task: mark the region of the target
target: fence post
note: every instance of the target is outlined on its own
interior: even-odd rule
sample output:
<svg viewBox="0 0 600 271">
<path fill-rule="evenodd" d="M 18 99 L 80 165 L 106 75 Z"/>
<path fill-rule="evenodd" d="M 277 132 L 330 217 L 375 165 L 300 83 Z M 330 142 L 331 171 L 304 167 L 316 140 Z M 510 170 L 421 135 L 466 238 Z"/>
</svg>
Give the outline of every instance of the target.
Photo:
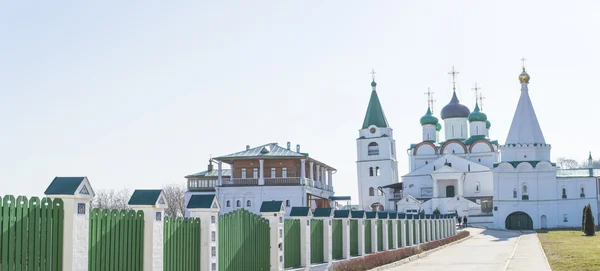
<svg viewBox="0 0 600 271">
<path fill-rule="evenodd" d="M 334 210 L 331 208 L 316 208 L 313 216 L 317 219 L 323 220 L 323 236 L 324 240 L 323 244 L 324 248 L 324 262 L 328 263 L 328 266 L 331 266 L 332 262 L 332 219 Z"/>
<path fill-rule="evenodd" d="M 405 219 L 406 215 L 404 214 L 398 214 L 399 218 L 400 218 L 398 223 L 400 223 L 400 231 L 399 233 L 401 237 L 400 240 L 401 241 L 399 245 L 401 247 L 405 247 L 407 246 L 406 221 Z"/>
<path fill-rule="evenodd" d="M 424 226 L 423 228 L 425 232 L 425 235 L 424 242 L 428 242 L 432 240 L 432 232 L 433 230 L 432 225 L 431 221 L 432 223 L 431 215 L 425 215 Z"/>
<path fill-rule="evenodd" d="M 90 202 L 95 195 L 89 182 L 87 177 L 56 177 L 48 187 L 45 192 L 46 196 L 52 198 L 59 198 L 63 200 L 63 236 L 62 241 L 63 247 L 62 256 L 63 270 L 71 270 L 88 271 L 89 229 L 89 222 Z"/>
<path fill-rule="evenodd" d="M 135 211 L 142 211 L 144 215 L 143 262 L 143 271 L 163 271 L 164 247 L 164 224 L 163 220 L 164 214 L 164 210 L 168 207 L 163 190 L 135 190 L 127 204 Z"/>
<path fill-rule="evenodd" d="M 311 251 L 311 237 L 310 233 L 311 229 L 310 222 L 312 215 L 312 213 L 309 207 L 292 207 L 292 209 L 290 212 L 290 217 L 293 217 L 295 219 L 299 219 L 300 227 L 300 262 L 301 266 L 306 268 L 306 270 L 310 269 L 311 263 L 311 257 L 310 259 Z"/>
<path fill-rule="evenodd" d="M 421 233 L 420 228 L 421 222 L 420 217 L 418 214 L 412 217 L 414 217 L 415 239 L 415 245 L 421 244 Z"/>
<path fill-rule="evenodd" d="M 392 231 L 393 249 L 395 249 L 399 248 L 398 235 L 398 223 L 399 221 L 396 213 L 395 216 L 392 220 Z"/>
<path fill-rule="evenodd" d="M 380 218 L 382 221 L 382 247 L 383 251 L 385 251 L 389 250 L 388 231 L 388 222 L 387 215 L 385 218 L 384 215 L 380 214 L 381 217 Z"/>
<path fill-rule="evenodd" d="M 408 235 L 407 233 L 406 240 L 407 241 L 405 245 L 410 246 L 414 245 L 414 235 L 413 231 L 414 231 L 412 215 L 408 214 L 406 216 L 406 224 Z"/>
<path fill-rule="evenodd" d="M 282 201 L 264 201 L 261 206 L 260 212 L 263 217 L 269 221 L 270 231 L 270 271 L 280 271 L 284 269 L 284 233 L 283 235 L 284 227 L 284 222 L 285 208 Z"/>
<path fill-rule="evenodd" d="M 218 214 L 220 210 L 220 206 L 216 195 L 192 195 L 186 207 L 191 217 L 198 218 L 200 219 L 200 255 L 196 255 L 200 258 L 200 271 L 214 271 L 218 270 Z"/>
<path fill-rule="evenodd" d="M 358 256 L 362 256 L 365 255 L 365 241 L 364 230 L 365 216 L 365 212 L 363 211 L 351 211 L 352 220 L 353 219 L 357 220 L 357 231 L 358 238 L 357 236 L 358 246 Z"/>
</svg>

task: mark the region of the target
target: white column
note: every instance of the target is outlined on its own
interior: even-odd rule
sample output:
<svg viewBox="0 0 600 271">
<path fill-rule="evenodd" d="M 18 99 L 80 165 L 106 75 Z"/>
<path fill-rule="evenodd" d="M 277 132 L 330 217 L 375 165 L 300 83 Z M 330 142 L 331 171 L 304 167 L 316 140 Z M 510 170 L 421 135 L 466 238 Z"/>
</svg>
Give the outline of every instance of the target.
<svg viewBox="0 0 600 271">
<path fill-rule="evenodd" d="M 350 219 L 348 218 L 343 218 L 342 221 L 342 239 L 343 245 L 342 243 L 343 249 L 343 258 L 345 259 L 349 259 L 350 257 Z"/>
<path fill-rule="evenodd" d="M 386 251 L 390 249 L 389 247 L 388 224 L 388 219 L 384 219 L 383 221 L 382 219 L 382 240 L 383 244 L 382 247 L 383 251 Z"/>
<path fill-rule="evenodd" d="M 369 221 L 363 218 L 359 219 L 357 219 L 358 223 L 358 255 L 361 256 L 365 255 L 365 236 L 364 223 L 370 223 Z"/>
<path fill-rule="evenodd" d="M 144 226 L 143 259 L 143 271 L 163 271 L 163 263 L 164 245 L 163 241 L 164 233 L 164 224 L 163 220 L 164 216 L 164 208 L 158 208 L 155 206 L 143 206 L 145 207 L 132 206 L 132 209 L 136 211 L 141 210 L 144 214 Z"/>
<path fill-rule="evenodd" d="M 318 218 L 323 220 L 323 236 L 324 240 L 323 244 L 324 254 L 324 262 L 328 263 L 328 266 L 331 266 L 332 262 L 332 218 L 330 217 L 320 217 Z"/>
<path fill-rule="evenodd" d="M 407 245 L 406 223 L 406 219 L 402 219 L 398 221 L 401 224 L 399 229 L 400 231 L 399 233 L 401 237 L 400 239 L 401 243 L 400 242 L 400 247 L 406 247 Z"/>
<path fill-rule="evenodd" d="M 367 220 L 370 224 L 371 222 L 371 244 L 372 252 L 377 252 L 378 250 L 377 241 L 377 228 L 378 230 L 377 223 L 377 218 L 372 219 Z"/>
<path fill-rule="evenodd" d="M 332 174 L 333 174 L 332 170 L 327 170 L 328 178 L 327 177 L 328 181 L 327 180 L 328 189 L 329 191 L 333 191 L 332 186 Z"/>
<path fill-rule="evenodd" d="M 393 220 L 392 221 L 392 233 L 393 245 L 393 249 L 395 249 L 399 248 L 398 235 L 398 224 L 399 220 L 395 219 Z"/>
<path fill-rule="evenodd" d="M 259 177 L 258 184 L 260 185 L 264 185 L 264 161 L 265 160 L 261 159 L 259 161 L 260 168 L 259 166 Z"/>
<path fill-rule="evenodd" d="M 323 167 L 321 169 L 321 176 L 322 188 L 325 189 L 326 189 L 326 182 L 327 184 L 326 175 L 326 169 L 327 168 Z"/>
<path fill-rule="evenodd" d="M 199 218 L 200 220 L 200 238 L 201 242 L 200 247 L 200 264 L 200 271 L 207 271 L 218 270 L 218 209 L 189 209 L 190 213 L 190 217 Z M 213 256 L 212 252 L 214 248 L 215 253 Z"/>
<path fill-rule="evenodd" d="M 284 268 L 284 247 L 283 242 L 284 220 L 284 216 L 285 212 L 270 212 L 268 213 L 262 213 L 262 216 L 269 221 L 270 231 L 270 271 L 282 271 Z"/>
<path fill-rule="evenodd" d="M 301 266 L 306 267 L 311 267 L 311 243 L 310 228 L 311 230 L 310 221 L 310 217 L 299 217 L 300 225 L 300 248 Z"/>
<path fill-rule="evenodd" d="M 220 161 L 219 160 L 217 164 L 218 168 L 218 173 L 217 177 L 218 175 L 217 182 L 218 186 L 222 186 L 223 182 L 222 181 L 222 162 Z M 233 178 L 233 173 L 232 176 Z"/>
<path fill-rule="evenodd" d="M 311 186 L 314 186 L 314 179 L 315 181 L 314 172 L 314 162 L 310 161 L 312 162 L 309 162 L 310 179 L 311 180 L 310 183 Z"/>
<path fill-rule="evenodd" d="M 306 159 L 301 159 L 301 167 L 300 178 L 300 182 L 303 186 L 306 182 L 305 178 L 306 168 L 305 163 L 306 165 Z"/>
<path fill-rule="evenodd" d="M 316 182 L 319 183 L 321 182 L 321 172 L 320 165 L 316 165 Z M 321 187 L 320 186 L 316 184 L 315 186 Z"/>
<path fill-rule="evenodd" d="M 63 201 L 63 241 L 63 253 L 62 258 L 63 266 L 63 270 L 67 270 L 88 271 L 89 230 L 90 198 L 76 198 L 73 196 L 59 196 Z"/>
<path fill-rule="evenodd" d="M 438 189 L 436 180 L 433 178 L 432 177 L 433 183 L 433 198 L 437 198 L 438 196 Z"/>
</svg>

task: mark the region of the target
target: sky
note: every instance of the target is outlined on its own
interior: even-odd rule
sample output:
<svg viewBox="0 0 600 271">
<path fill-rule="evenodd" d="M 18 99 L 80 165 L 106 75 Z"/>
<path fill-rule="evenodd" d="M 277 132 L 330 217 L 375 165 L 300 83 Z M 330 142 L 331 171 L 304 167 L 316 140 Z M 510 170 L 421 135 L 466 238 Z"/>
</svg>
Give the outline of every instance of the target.
<svg viewBox="0 0 600 271">
<path fill-rule="evenodd" d="M 552 156 L 585 160 L 589 151 L 600 154 L 594 135 L 599 131 L 593 114 L 599 95 L 597 77 L 600 62 L 599 1 L 571 1 L 567 4 L 542 1 L 138 1 L 0 1 L 0 178 L 0 194 L 41 195 L 55 176 L 87 176 L 95 189 L 158 188 L 171 183 L 185 184 L 184 176 L 205 170 L 210 155 L 217 156 L 272 142 L 300 144 L 303 152 L 338 169 L 333 178 L 336 195 L 350 195 L 357 204 L 356 143 L 370 96 L 371 70 L 375 68 L 378 94 L 400 151 L 422 140 L 419 119 L 427 111 L 427 87 L 434 91 L 436 116 L 451 97 L 451 79 L 448 74 L 453 65 L 459 73 L 457 83 L 459 99 L 472 110 L 475 104 L 473 85 L 477 82 L 485 98 L 483 108 L 492 124 L 490 138 L 505 142 L 520 93 L 519 76 L 523 56 L 531 78 L 529 92 L 547 143 L 552 144 Z M 408 173 L 408 156 L 399 151 L 398 160 L 401 175 Z"/>
</svg>

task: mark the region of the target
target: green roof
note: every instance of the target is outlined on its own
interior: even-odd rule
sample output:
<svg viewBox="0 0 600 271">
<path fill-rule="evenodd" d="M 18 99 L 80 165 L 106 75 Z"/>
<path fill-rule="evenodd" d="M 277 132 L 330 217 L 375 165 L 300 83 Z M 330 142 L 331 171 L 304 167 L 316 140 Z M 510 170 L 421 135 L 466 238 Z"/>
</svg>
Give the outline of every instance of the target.
<svg viewBox="0 0 600 271">
<path fill-rule="evenodd" d="M 44 193 L 46 195 L 75 195 L 77 189 L 85 177 L 55 177 L 51 184 L 48 187 Z"/>
<path fill-rule="evenodd" d="M 155 205 L 157 202 L 162 190 L 135 190 L 128 203 L 130 205 Z"/>
<path fill-rule="evenodd" d="M 377 218 L 377 212 L 372 211 L 370 212 L 365 212 L 366 214 L 366 218 L 369 219 Z"/>
<path fill-rule="evenodd" d="M 215 195 L 192 195 L 188 203 L 186 208 L 201 208 L 208 209 L 212 207 L 212 204 L 215 198 Z"/>
<path fill-rule="evenodd" d="M 464 141 L 464 144 L 468 146 L 475 142 L 475 141 L 480 140 L 485 140 L 490 141 L 488 140 L 487 140 L 485 135 L 474 135 L 468 138 L 468 139 Z"/>
<path fill-rule="evenodd" d="M 378 212 L 378 217 L 379 219 L 383 219 L 388 218 L 388 213 L 386 212 Z"/>
<path fill-rule="evenodd" d="M 486 127 L 488 130 L 491 126 L 491 122 L 488 120 L 486 120 Z"/>
<path fill-rule="evenodd" d="M 600 169 L 558 169 L 556 173 L 557 178 L 575 178 L 594 177 L 600 177 Z"/>
<path fill-rule="evenodd" d="M 436 125 L 436 131 L 441 131 L 442 127 L 442 125 L 438 122 Z"/>
<path fill-rule="evenodd" d="M 347 200 L 345 201 L 351 200 L 351 197 L 349 196 L 330 196 L 329 199 L 332 200 L 336 201 L 337 200 Z"/>
<path fill-rule="evenodd" d="M 481 112 L 479 107 L 477 102 L 476 105 L 476 106 L 473 112 L 470 113 L 468 117 L 469 122 L 478 121 L 487 121 L 487 116 L 485 113 Z"/>
<path fill-rule="evenodd" d="M 334 213 L 334 218 L 348 218 L 350 215 L 350 210 L 335 210 Z"/>
<path fill-rule="evenodd" d="M 314 217 L 331 217 L 332 213 L 332 208 L 316 208 L 313 214 Z"/>
<path fill-rule="evenodd" d="M 423 117 L 420 118 L 420 124 L 423 125 L 437 125 L 439 122 L 437 117 L 433 116 L 430 108 L 429 106 L 426 113 Z"/>
<path fill-rule="evenodd" d="M 260 212 L 280 212 L 282 209 L 282 205 L 283 205 L 282 201 L 266 201 L 262 203 L 260 210 Z"/>
<path fill-rule="evenodd" d="M 396 219 L 398 214 L 394 212 L 389 212 L 388 215 L 389 218 L 392 219 Z"/>
<path fill-rule="evenodd" d="M 290 216 L 295 217 L 305 217 L 309 216 L 310 212 L 310 208 L 308 207 L 292 207 L 291 211 L 290 212 Z"/>
<path fill-rule="evenodd" d="M 208 170 L 193 174 L 186 176 L 187 177 L 214 177 L 218 176 L 218 170 L 216 169 L 214 169 L 210 171 Z M 231 176 L 231 169 L 222 169 L 222 176 Z"/>
<path fill-rule="evenodd" d="M 542 161 L 509 161 L 511 162 L 506 162 L 494 163 L 494 168 L 498 167 L 501 163 L 508 163 L 512 165 L 514 169 L 515 168 L 520 164 L 523 163 L 527 163 L 531 164 L 531 166 L 535 168 L 538 163 Z M 551 163 L 552 166 L 556 166 L 556 164 L 555 163 Z"/>
<path fill-rule="evenodd" d="M 226 155 L 214 158 L 216 160 L 228 158 L 253 158 L 257 157 L 266 158 L 291 157 L 304 157 L 309 156 L 305 153 L 300 153 L 281 147 L 276 143 L 271 143 L 263 145 L 257 147 L 242 151 L 233 153 Z"/>
<path fill-rule="evenodd" d="M 362 129 L 365 129 L 372 125 L 377 126 L 375 127 L 385 128 L 389 127 L 387 121 L 377 94 L 374 87 L 373 88 L 366 113 L 363 123 Z"/>
<path fill-rule="evenodd" d="M 351 211 L 351 217 L 354 218 L 364 218 L 365 216 L 365 211 L 358 210 L 355 210 Z"/>
</svg>

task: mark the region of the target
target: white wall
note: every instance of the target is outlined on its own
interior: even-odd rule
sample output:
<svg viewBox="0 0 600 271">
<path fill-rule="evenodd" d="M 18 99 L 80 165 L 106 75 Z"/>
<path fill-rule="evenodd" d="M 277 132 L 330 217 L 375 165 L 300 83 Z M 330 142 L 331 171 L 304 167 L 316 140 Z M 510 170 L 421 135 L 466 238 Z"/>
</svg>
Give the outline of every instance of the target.
<svg viewBox="0 0 600 271">
<path fill-rule="evenodd" d="M 468 130 L 467 118 L 450 118 L 442 120 L 444 121 L 445 140 L 447 141 L 451 139 L 467 139 L 469 136 L 467 129 Z M 454 137 L 452 133 L 452 132 L 454 128 Z"/>
</svg>

